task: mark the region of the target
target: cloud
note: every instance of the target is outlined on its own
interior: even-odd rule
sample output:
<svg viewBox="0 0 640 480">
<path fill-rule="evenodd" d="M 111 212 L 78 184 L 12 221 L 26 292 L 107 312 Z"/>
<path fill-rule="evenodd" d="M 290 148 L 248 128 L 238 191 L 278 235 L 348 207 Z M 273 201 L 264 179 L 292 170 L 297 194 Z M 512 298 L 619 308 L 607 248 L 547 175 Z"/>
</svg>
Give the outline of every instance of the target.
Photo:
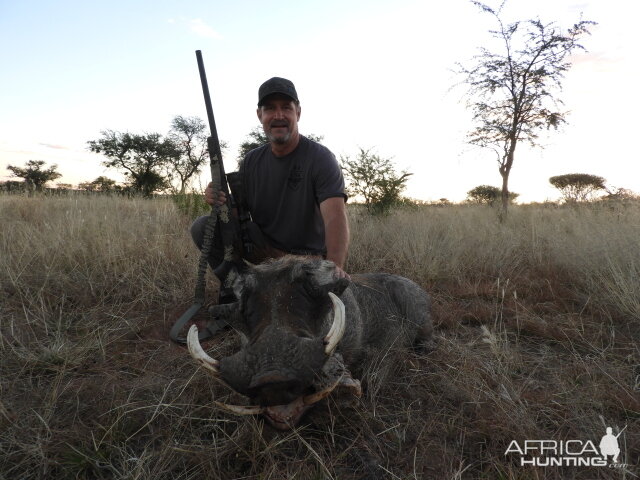
<svg viewBox="0 0 640 480">
<path fill-rule="evenodd" d="M 199 19 L 193 19 L 188 22 L 190 30 L 196 34 L 203 37 L 215 39 L 221 39 L 222 35 L 220 34 L 211 27 L 209 25 L 205 24 L 203 20 Z"/>
<path fill-rule="evenodd" d="M 68 147 L 63 146 L 59 145 L 44 143 L 39 143 L 39 145 L 49 148 L 53 149 L 70 150 L 70 148 Z"/>
</svg>

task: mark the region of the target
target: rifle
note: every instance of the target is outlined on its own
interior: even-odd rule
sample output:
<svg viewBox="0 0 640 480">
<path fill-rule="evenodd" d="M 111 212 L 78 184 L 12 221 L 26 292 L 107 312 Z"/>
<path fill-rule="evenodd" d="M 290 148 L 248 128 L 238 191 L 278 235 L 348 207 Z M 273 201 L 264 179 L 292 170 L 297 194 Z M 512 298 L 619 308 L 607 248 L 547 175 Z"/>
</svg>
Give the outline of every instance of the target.
<svg viewBox="0 0 640 480">
<path fill-rule="evenodd" d="M 237 261 L 234 245 L 237 237 L 238 227 L 237 223 L 231 214 L 231 198 L 223 164 L 220 145 L 216 127 L 202 55 L 200 50 L 196 50 L 196 54 L 207 114 L 211 134 L 207 140 L 213 191 L 217 192 L 221 190 L 226 194 L 226 203 L 219 207 L 214 204 L 210 218 L 217 218 L 220 226 L 222 241 L 224 248 L 224 261 L 213 271 L 221 283 L 221 291 L 228 277 L 229 273 Z M 205 227 L 205 244 L 207 243 L 208 235 Z M 202 285 L 201 295 L 204 300 L 204 285 Z M 198 266 L 206 271 L 206 263 Z M 210 246 L 208 246 L 207 259 L 210 252 Z M 211 243 L 214 238 L 211 234 Z M 200 298 L 196 292 L 196 298 Z M 203 254 L 205 249 L 203 244 Z"/>
<path fill-rule="evenodd" d="M 207 139 L 213 192 L 223 191 L 226 195 L 226 202 L 221 206 L 213 205 L 205 226 L 205 234 L 198 266 L 198 275 L 196 284 L 193 304 L 176 322 L 170 332 L 170 338 L 179 343 L 186 343 L 186 337 L 179 336 L 180 331 L 189 320 L 195 316 L 205 303 L 205 276 L 216 230 L 218 225 L 224 249 L 224 258 L 221 264 L 213 272 L 220 281 L 220 291 L 219 300 L 229 300 L 221 297 L 231 295 L 231 284 L 237 272 L 241 269 L 239 253 L 236 248 L 239 229 L 237 221 L 231 213 L 231 198 L 222 160 L 221 151 L 201 51 L 197 49 L 196 54 L 200 76 L 211 134 Z M 224 325 L 217 323 L 199 331 L 199 339 L 203 340 L 210 337 Z"/>
</svg>

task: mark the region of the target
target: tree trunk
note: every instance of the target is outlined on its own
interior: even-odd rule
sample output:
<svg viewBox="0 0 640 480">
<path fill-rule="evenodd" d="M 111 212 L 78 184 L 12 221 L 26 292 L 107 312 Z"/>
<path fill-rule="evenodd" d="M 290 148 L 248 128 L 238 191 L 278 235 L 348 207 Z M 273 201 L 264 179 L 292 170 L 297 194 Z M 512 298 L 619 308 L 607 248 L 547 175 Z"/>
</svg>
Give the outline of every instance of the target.
<svg viewBox="0 0 640 480">
<path fill-rule="evenodd" d="M 499 169 L 502 177 L 501 205 L 501 207 L 498 216 L 501 223 L 505 221 L 507 217 L 509 200 L 508 181 L 509 171 L 505 169 Z"/>
<path fill-rule="evenodd" d="M 511 168 L 513 164 L 516 145 L 516 139 L 512 137 L 510 141 L 509 149 L 504 160 L 499 169 L 502 179 L 501 204 L 501 209 L 499 213 L 499 219 L 501 223 L 505 221 L 507 216 L 510 197 L 508 189 L 508 181 Z"/>
</svg>

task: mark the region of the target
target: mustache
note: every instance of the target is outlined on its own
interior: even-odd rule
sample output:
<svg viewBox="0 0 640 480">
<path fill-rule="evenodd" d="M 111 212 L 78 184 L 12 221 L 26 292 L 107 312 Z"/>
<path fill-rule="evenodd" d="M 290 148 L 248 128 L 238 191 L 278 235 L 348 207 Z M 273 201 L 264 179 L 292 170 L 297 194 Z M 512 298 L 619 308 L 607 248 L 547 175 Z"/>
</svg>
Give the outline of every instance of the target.
<svg viewBox="0 0 640 480">
<path fill-rule="evenodd" d="M 272 128 L 281 127 L 289 127 L 289 122 L 285 120 L 275 120 L 270 123 L 270 127 Z"/>
</svg>

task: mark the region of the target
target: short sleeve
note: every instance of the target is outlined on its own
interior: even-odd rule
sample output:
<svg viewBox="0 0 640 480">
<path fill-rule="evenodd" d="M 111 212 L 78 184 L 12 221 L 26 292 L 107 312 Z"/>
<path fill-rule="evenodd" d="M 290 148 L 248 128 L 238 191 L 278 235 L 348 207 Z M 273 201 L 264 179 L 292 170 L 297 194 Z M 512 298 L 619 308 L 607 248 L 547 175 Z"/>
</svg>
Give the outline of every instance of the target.
<svg viewBox="0 0 640 480">
<path fill-rule="evenodd" d="M 318 205 L 328 198 L 341 197 L 346 201 L 348 197 L 345 192 L 345 184 L 343 175 L 340 167 L 333 153 L 324 147 L 319 146 L 318 156 L 314 161 L 314 181 L 315 195 Z"/>
</svg>

